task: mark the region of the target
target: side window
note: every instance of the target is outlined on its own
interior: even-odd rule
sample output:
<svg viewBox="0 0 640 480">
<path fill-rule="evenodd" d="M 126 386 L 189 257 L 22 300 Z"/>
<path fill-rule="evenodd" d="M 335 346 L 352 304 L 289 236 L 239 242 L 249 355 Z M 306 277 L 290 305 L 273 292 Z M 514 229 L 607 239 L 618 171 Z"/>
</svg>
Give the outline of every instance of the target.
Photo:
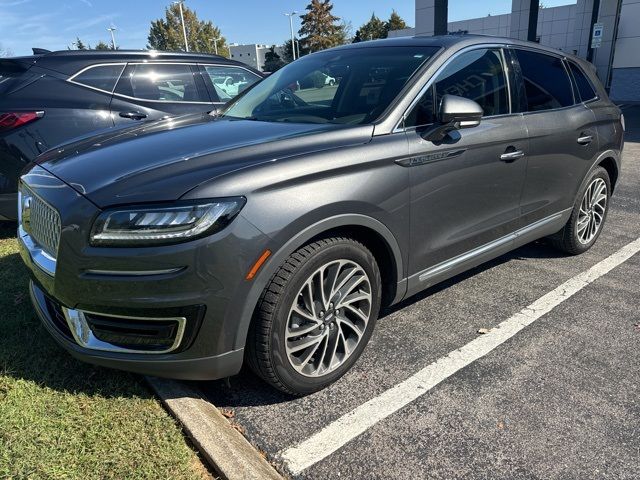
<svg viewBox="0 0 640 480">
<path fill-rule="evenodd" d="M 568 62 L 580 96 L 581 101 L 585 102 L 594 99 L 597 95 L 590 81 L 584 72 L 577 65 L 572 62 Z"/>
<path fill-rule="evenodd" d="M 103 65 L 91 67 L 72 77 L 70 80 L 76 83 L 95 88 L 109 92 L 113 92 L 114 87 L 124 68 L 125 64 L 114 64 L 110 65 Z"/>
<path fill-rule="evenodd" d="M 561 59 L 557 57 L 540 53 L 524 50 L 515 50 L 520 66 L 525 86 L 527 110 L 531 112 L 540 111 L 570 106 L 574 104 L 573 94 L 569 77 Z"/>
<path fill-rule="evenodd" d="M 261 79 L 259 76 L 247 70 L 241 68 L 230 66 L 214 66 L 208 65 L 204 67 L 206 72 L 210 79 L 214 89 L 218 97 L 219 101 L 224 102 L 230 100 Z"/>
<path fill-rule="evenodd" d="M 488 49 L 479 49 L 464 53 L 454 58 L 436 78 L 431 88 L 422 97 L 404 122 L 406 127 L 425 125 L 435 122 L 437 107 L 445 94 L 460 96 L 476 101 L 483 109 L 485 116 L 509 114 L 509 105 L 506 75 L 503 66 L 500 50 Z"/>
<path fill-rule="evenodd" d="M 210 101 L 200 97 L 190 65 L 174 64 L 131 64 L 126 67 L 116 88 L 116 93 L 144 100 L 178 102 L 189 102 Z"/>
</svg>

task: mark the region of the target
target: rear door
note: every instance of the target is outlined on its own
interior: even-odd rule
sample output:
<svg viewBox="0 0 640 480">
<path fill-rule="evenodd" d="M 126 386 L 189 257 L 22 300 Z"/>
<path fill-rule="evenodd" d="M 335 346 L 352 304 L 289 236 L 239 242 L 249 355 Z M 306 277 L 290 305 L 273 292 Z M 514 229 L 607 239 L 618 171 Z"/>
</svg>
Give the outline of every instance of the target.
<svg viewBox="0 0 640 480">
<path fill-rule="evenodd" d="M 435 282 L 437 275 L 445 271 L 436 267 L 453 258 L 468 254 L 471 260 L 477 255 L 473 251 L 505 237 L 516 229 L 519 221 L 519 204 L 526 170 L 525 155 L 528 150 L 528 138 L 522 115 L 511 111 L 508 79 L 510 74 L 501 48 L 482 47 L 465 51 L 452 58 L 437 75 L 404 120 L 411 157 L 399 164 L 410 169 L 411 187 L 411 216 L 410 291 L 417 291 Z M 442 142 L 426 140 L 425 135 L 437 120 L 435 114 L 443 94 L 457 95 L 474 100 L 483 107 L 484 115 L 480 126 L 451 132 Z"/>
<path fill-rule="evenodd" d="M 562 56 L 530 49 L 518 48 L 513 50 L 517 73 L 521 80 L 520 109 L 523 113 L 530 140 L 530 147 L 527 157 L 527 174 L 521 202 L 523 226 L 555 214 L 571 207 L 580 184 L 598 153 L 598 139 L 595 116 L 591 109 L 581 101 L 578 92 L 574 93 L 567 65 Z"/>
<path fill-rule="evenodd" d="M 203 81 L 200 76 L 197 65 L 184 63 L 128 63 L 117 84 L 111 103 L 111 112 L 116 125 L 128 125 L 138 121 L 147 120 L 155 120 L 166 117 L 194 113 L 205 113 L 214 109 L 214 105 L 208 94 Z"/>
<path fill-rule="evenodd" d="M 248 69 L 239 66 L 229 65 L 199 64 L 201 74 L 210 96 L 211 100 L 218 106 L 222 106 L 251 86 L 262 79 L 262 77 Z"/>
</svg>

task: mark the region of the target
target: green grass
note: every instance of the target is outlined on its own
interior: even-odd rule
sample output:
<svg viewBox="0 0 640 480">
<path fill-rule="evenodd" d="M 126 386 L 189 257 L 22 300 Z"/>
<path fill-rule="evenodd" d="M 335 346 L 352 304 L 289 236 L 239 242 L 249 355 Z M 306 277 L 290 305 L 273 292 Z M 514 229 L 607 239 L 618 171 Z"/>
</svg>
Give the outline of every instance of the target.
<svg viewBox="0 0 640 480">
<path fill-rule="evenodd" d="M 141 378 L 134 375 L 91 366 L 75 360 L 57 346 L 40 324 L 30 304 L 28 292 L 28 274 L 17 252 L 15 225 L 0 224 L 0 478 L 84 479 L 207 478 L 209 474 L 185 440 L 179 427 L 147 389 Z"/>
</svg>

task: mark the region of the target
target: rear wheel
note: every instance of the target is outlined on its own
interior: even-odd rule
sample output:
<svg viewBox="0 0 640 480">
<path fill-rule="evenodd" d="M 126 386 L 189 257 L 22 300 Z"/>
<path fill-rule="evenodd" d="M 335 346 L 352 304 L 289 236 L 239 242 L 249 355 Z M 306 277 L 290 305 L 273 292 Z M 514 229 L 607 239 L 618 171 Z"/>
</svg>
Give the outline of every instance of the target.
<svg viewBox="0 0 640 480">
<path fill-rule="evenodd" d="M 598 167 L 591 174 L 588 181 L 578 194 L 571 216 L 563 229 L 556 234 L 550 237 L 552 244 L 557 248 L 567 253 L 575 255 L 585 252 L 595 243 L 601 232 L 607 216 L 611 191 L 611 186 L 608 173 L 604 168 Z"/>
<path fill-rule="evenodd" d="M 381 291 L 381 281 L 378 267 L 372 254 L 360 243 L 348 238 L 335 237 L 320 240 L 303 247 L 290 256 L 274 276 L 261 297 L 249 334 L 247 345 L 247 360 L 252 369 L 268 383 L 290 394 L 303 395 L 322 389 L 341 377 L 356 362 L 369 340 L 379 311 Z"/>
</svg>

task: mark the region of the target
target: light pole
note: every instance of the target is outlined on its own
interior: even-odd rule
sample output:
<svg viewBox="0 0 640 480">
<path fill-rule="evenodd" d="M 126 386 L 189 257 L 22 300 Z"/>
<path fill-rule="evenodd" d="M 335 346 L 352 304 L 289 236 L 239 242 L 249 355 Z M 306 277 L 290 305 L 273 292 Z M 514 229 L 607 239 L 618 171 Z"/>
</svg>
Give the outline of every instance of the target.
<svg viewBox="0 0 640 480">
<path fill-rule="evenodd" d="M 218 55 L 218 50 L 217 43 L 220 38 L 218 37 L 216 37 L 212 39 L 214 43 L 214 46 L 215 54 Z"/>
<path fill-rule="evenodd" d="M 293 28 L 293 21 L 292 21 L 294 14 L 295 16 L 298 12 L 294 11 L 289 13 L 284 13 L 284 15 L 289 17 L 290 27 L 291 40 L 292 60 L 296 60 L 296 51 L 294 35 Z"/>
<path fill-rule="evenodd" d="M 179 6 L 181 20 L 184 39 L 185 47 L 185 51 L 189 53 L 189 49 L 187 37 L 183 11 L 183 4 L 185 0 L 180 0 L 172 2 L 174 4 L 178 4 Z"/>
<path fill-rule="evenodd" d="M 114 32 L 118 29 L 117 28 L 113 26 L 110 27 L 106 29 L 110 32 L 112 40 L 112 48 L 115 52 L 116 48 L 116 45 Z"/>
</svg>

